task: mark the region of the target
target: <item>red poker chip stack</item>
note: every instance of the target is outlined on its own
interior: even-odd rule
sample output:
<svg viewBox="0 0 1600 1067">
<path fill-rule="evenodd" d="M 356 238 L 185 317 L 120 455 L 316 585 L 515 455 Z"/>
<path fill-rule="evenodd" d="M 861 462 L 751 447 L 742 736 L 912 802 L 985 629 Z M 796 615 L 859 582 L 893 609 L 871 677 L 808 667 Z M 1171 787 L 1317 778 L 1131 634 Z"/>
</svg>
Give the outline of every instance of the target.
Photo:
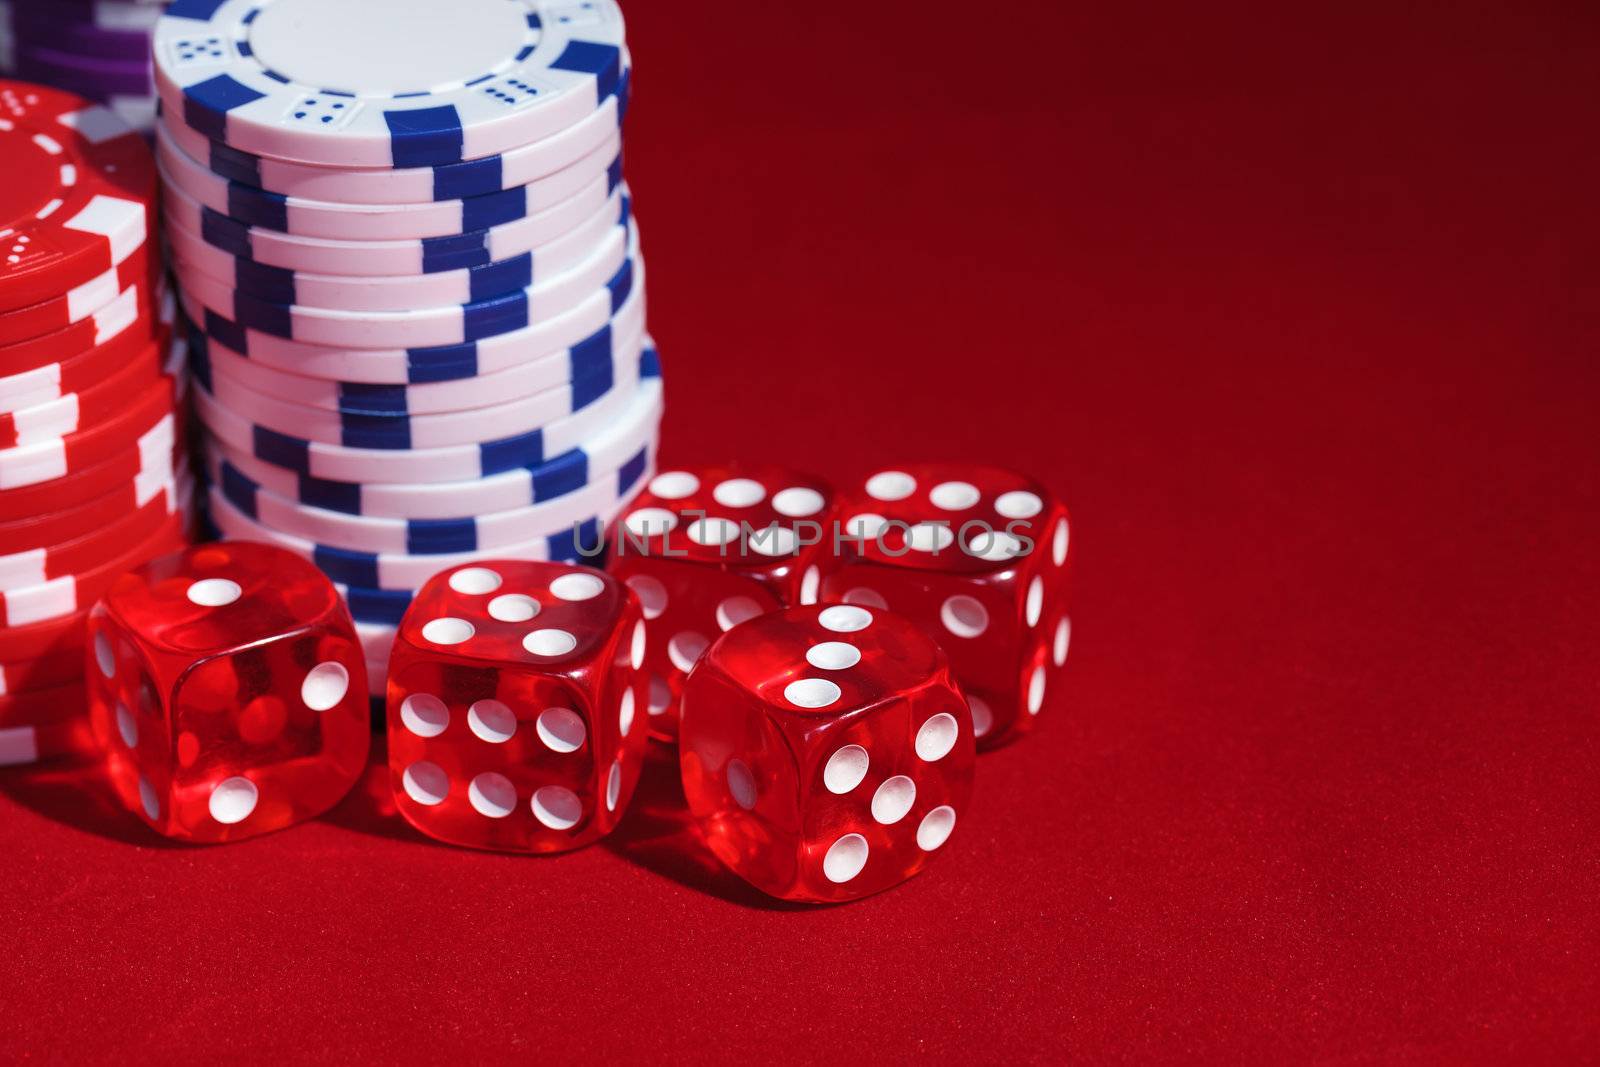
<svg viewBox="0 0 1600 1067">
<path fill-rule="evenodd" d="M 68 92 L 0 79 L 0 421 L 0 766 L 83 752 L 89 744 L 83 693 L 85 615 L 121 573 L 187 542 L 191 493 L 183 453 L 184 350 L 163 285 L 155 233 L 156 167 L 144 139 L 108 109 Z"/>
</svg>

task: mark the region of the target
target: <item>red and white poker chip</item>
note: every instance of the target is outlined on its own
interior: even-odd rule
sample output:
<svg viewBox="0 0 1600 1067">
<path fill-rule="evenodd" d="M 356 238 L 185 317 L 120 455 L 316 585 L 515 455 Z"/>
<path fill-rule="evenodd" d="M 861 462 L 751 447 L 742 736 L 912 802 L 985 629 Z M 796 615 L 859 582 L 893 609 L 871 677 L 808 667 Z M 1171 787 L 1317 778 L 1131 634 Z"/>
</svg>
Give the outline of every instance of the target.
<svg viewBox="0 0 1600 1067">
<path fill-rule="evenodd" d="M 186 541 L 184 516 L 175 514 L 163 520 L 156 533 L 129 550 L 85 573 L 53 579 L 41 584 L 0 592 L 0 626 L 24 627 L 59 618 L 72 617 L 94 605 L 116 579 L 129 570 L 156 556 L 182 548 Z"/>
<path fill-rule="evenodd" d="M 10 345 L 0 345 L 0 398 L 38 387 L 34 374 L 76 358 L 102 347 L 123 344 L 131 351 L 154 335 L 155 310 L 151 307 L 150 290 L 140 283 L 133 290 L 120 293 L 115 301 L 85 319 L 60 330 Z"/>
<path fill-rule="evenodd" d="M 83 657 L 80 653 L 75 658 L 80 662 L 77 675 L 55 686 L 0 696 L 0 766 L 13 766 L 64 756 L 93 754 L 95 750 L 92 729 L 87 712 L 87 693 L 83 678 Z"/>
<path fill-rule="evenodd" d="M 15 695 L 82 681 L 85 673 L 85 655 L 83 649 L 69 649 L 39 658 L 8 663 L 0 662 L 0 696 Z"/>
<path fill-rule="evenodd" d="M 53 657 L 70 653 L 81 653 L 85 643 L 87 612 L 78 613 L 29 625 L 0 627 L 0 662 L 17 663 Z"/>
<path fill-rule="evenodd" d="M 0 555 L 0 592 L 38 587 L 65 577 L 89 573 L 115 557 L 129 544 L 139 544 L 155 534 L 167 518 L 187 510 L 192 492 L 186 481 L 168 481 L 139 506 L 127 510 L 114 520 L 77 539 L 47 547 Z"/>
<path fill-rule="evenodd" d="M 115 522 L 146 503 L 183 475 L 182 469 L 175 471 L 172 449 L 168 449 L 108 491 L 62 509 L 30 514 L 20 518 L 0 523 L 0 557 L 60 545 L 77 540 Z"/>
<path fill-rule="evenodd" d="M 21 536 L 26 526 L 36 521 L 47 522 L 58 513 L 81 507 L 105 495 L 122 491 L 137 479 L 164 481 L 182 453 L 184 425 L 182 411 L 167 414 L 128 447 L 119 451 L 110 459 L 78 471 L 65 477 L 8 489 L 0 489 L 0 515 L 24 517 L 5 523 L 0 529 Z M 34 541 L 21 547 L 37 547 L 40 542 Z"/>
<path fill-rule="evenodd" d="M 0 159 L 4 159 L 5 179 L 0 185 L 0 299 L 0 311 L 24 308 L 64 294 L 115 268 L 145 247 L 153 226 L 157 178 L 153 157 L 142 137 L 108 109 L 73 94 L 28 83 L 0 80 Z"/>
<path fill-rule="evenodd" d="M 136 286 L 154 288 L 159 275 L 160 259 L 158 252 L 141 249 L 128 259 L 74 288 L 40 302 L 16 309 L 0 312 L 0 344 L 14 344 L 59 331 L 75 323 L 88 319 Z"/>
<path fill-rule="evenodd" d="M 64 477 L 113 458 L 118 451 L 137 446 L 147 434 L 159 431 L 162 420 L 172 418 L 175 410 L 182 402 L 187 383 L 187 378 L 180 373 L 162 377 L 131 398 L 126 408 L 115 417 L 82 431 L 0 451 L 0 490 L 32 485 Z M 171 346 L 168 369 L 180 371 L 184 346 L 180 340 Z"/>
<path fill-rule="evenodd" d="M 118 301 L 133 309 L 125 317 L 121 313 L 107 322 L 115 329 L 100 342 L 62 355 L 46 351 L 37 341 L 0 349 L 0 412 L 13 412 L 37 406 L 72 393 L 80 393 L 94 387 L 123 364 L 143 357 L 143 350 L 155 342 L 164 345 L 175 309 L 175 298 L 163 288 L 155 318 L 148 314 L 137 294 L 120 296 Z M 38 352 L 24 352 L 27 345 L 38 345 Z"/>
<path fill-rule="evenodd" d="M 65 721 L 35 726 L 27 725 L 0 728 L 0 766 L 19 766 L 56 758 L 79 756 L 91 756 L 97 751 L 88 717 L 81 709 L 79 714 Z"/>
<path fill-rule="evenodd" d="M 124 407 L 128 396 L 137 394 L 162 375 L 165 350 L 153 343 L 83 391 L 69 393 L 38 405 L 10 412 L 0 412 L 0 449 L 12 448 L 56 437 L 63 437 L 91 427 L 112 418 Z"/>
<path fill-rule="evenodd" d="M 84 681 L 80 678 L 54 687 L 0 696 L 0 728 L 54 724 L 86 715 L 86 691 Z"/>
</svg>

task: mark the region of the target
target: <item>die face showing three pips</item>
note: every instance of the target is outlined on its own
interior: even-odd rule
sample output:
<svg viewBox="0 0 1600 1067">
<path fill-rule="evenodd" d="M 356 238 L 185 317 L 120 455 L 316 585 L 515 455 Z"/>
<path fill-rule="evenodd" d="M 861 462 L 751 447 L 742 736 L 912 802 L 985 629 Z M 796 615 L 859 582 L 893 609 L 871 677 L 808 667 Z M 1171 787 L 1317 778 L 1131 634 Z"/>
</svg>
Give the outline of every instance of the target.
<svg viewBox="0 0 1600 1067">
<path fill-rule="evenodd" d="M 649 674 L 648 724 L 653 737 L 671 743 L 677 736 L 678 705 L 683 679 L 713 639 L 744 620 L 779 607 L 816 603 L 821 576 L 831 560 L 830 530 L 833 491 L 827 482 L 783 467 L 744 465 L 668 471 L 658 474 L 613 527 L 608 568 L 640 596 L 651 638 L 645 666 Z"/>
<path fill-rule="evenodd" d="M 487 560 L 442 572 L 419 591 L 396 636 L 387 685 L 389 760 L 398 809 L 413 826 L 433 838 L 456 844 L 507 851 L 552 852 L 584 846 L 615 828 L 638 781 L 645 746 L 643 661 L 648 643 L 637 598 L 611 576 L 587 568 L 529 561 Z"/>
<path fill-rule="evenodd" d="M 364 660 L 350 618 L 331 583 L 310 564 L 272 547 L 248 543 L 200 546 L 156 560 L 120 578 L 92 614 L 86 663 L 91 725 L 104 752 L 112 785 L 125 805 L 155 830 L 173 838 L 200 843 L 238 840 L 306 820 L 337 804 L 361 774 L 371 745 Z"/>
<path fill-rule="evenodd" d="M 851 900 L 890 887 L 918 872 L 945 843 L 971 793 L 974 753 L 971 717 L 939 648 L 910 622 L 885 612 L 837 605 L 794 608 L 760 616 L 730 630 L 709 649 L 686 683 L 679 746 L 685 794 L 708 844 L 726 865 L 766 893 L 785 899 L 822 902 Z"/>
<path fill-rule="evenodd" d="M 921 464 L 880 471 L 841 491 L 836 512 L 848 535 L 844 553 L 822 579 L 822 600 L 895 611 L 926 629 L 943 646 L 970 702 L 980 747 L 993 747 L 1031 730 L 1066 660 L 1071 638 L 1069 591 L 1072 563 L 1070 521 L 1065 507 L 1030 479 L 1005 469 L 967 464 Z"/>
</svg>

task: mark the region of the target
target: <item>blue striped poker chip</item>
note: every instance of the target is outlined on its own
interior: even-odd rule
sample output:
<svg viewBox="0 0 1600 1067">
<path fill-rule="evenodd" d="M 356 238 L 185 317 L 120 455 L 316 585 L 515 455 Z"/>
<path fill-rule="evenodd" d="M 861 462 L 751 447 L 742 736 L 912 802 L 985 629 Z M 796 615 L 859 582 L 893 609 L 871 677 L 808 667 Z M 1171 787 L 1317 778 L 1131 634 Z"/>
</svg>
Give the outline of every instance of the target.
<svg viewBox="0 0 1600 1067">
<path fill-rule="evenodd" d="M 173 255 L 260 302 L 274 305 L 338 307 L 356 310 L 363 306 L 383 308 L 478 304 L 530 288 L 575 265 L 571 237 L 585 237 L 606 220 L 599 214 L 551 244 L 494 261 L 448 270 L 423 270 L 419 275 L 396 278 L 392 284 L 403 296 L 373 304 L 360 286 L 366 280 L 266 264 L 237 253 L 236 248 L 253 249 L 249 238 L 239 241 L 232 226 L 211 225 L 211 236 L 191 235 L 176 223 L 168 222 Z M 632 211 L 631 200 L 624 192 L 614 226 L 629 226 Z M 618 171 L 614 165 L 610 175 L 610 188 L 616 191 Z M 423 255 L 423 266 L 432 267 L 442 260 Z M 481 250 L 488 247 L 487 242 L 474 245 Z"/>
<path fill-rule="evenodd" d="M 317 408 L 354 413 L 389 414 L 428 414 L 482 408 L 515 397 L 527 397 L 608 371 L 614 379 L 634 377 L 643 340 L 645 310 L 641 287 L 637 287 L 615 314 L 587 336 L 478 377 L 423 384 L 409 384 L 337 380 L 279 368 L 233 352 L 224 345 L 189 328 L 212 377 L 221 374 L 262 395 Z"/>
<path fill-rule="evenodd" d="M 335 583 L 344 599 L 354 622 L 398 627 L 414 598 L 414 591 L 373 589 L 340 583 Z"/>
<path fill-rule="evenodd" d="M 497 339 L 493 337 L 449 345 L 405 348 L 405 376 L 408 383 L 421 384 L 477 377 L 486 363 L 481 349 L 497 344 Z M 251 358 L 262 344 L 272 348 L 278 339 L 274 334 L 260 333 L 212 309 L 195 307 L 186 302 L 191 314 L 204 333 L 240 355 Z M 630 258 L 607 282 L 605 288 L 609 295 L 610 314 L 614 316 L 634 291 L 637 271 L 636 261 Z M 283 362 L 273 361 L 271 365 L 283 367 Z"/>
<path fill-rule="evenodd" d="M 217 176 L 263 192 L 337 202 L 370 203 L 409 203 L 459 200 L 497 193 L 523 185 L 553 169 L 546 162 L 552 154 L 547 140 L 477 159 L 395 170 L 336 171 L 262 157 L 210 139 L 183 123 L 181 114 L 164 114 L 165 129 L 199 162 Z M 603 106 L 583 123 L 596 123 L 589 135 L 597 140 L 604 131 L 616 131 L 623 126 L 631 93 L 631 69 L 623 69 L 612 107 Z"/>
<path fill-rule="evenodd" d="M 239 511 L 213 488 L 210 494 L 209 511 L 212 524 L 223 538 L 254 540 L 278 546 L 309 560 L 335 583 L 389 591 L 413 589 L 427 582 L 438 571 L 482 558 L 478 553 L 422 555 L 377 554 L 322 545 L 260 525 Z M 517 545 L 498 550 L 508 557 L 559 561 L 596 560 L 604 553 L 607 516 L 594 516 L 574 523 L 570 528 Z"/>
<path fill-rule="evenodd" d="M 204 274 L 179 259 L 177 275 L 180 287 L 192 301 L 257 331 L 284 339 L 337 348 L 376 348 L 413 343 L 440 346 L 467 343 L 526 329 L 539 321 L 554 319 L 573 309 L 602 287 L 608 287 L 640 247 L 637 223 L 611 228 L 580 264 L 536 282 L 533 287 L 472 303 L 395 311 L 348 311 L 332 308 L 283 304 L 240 292 L 224 280 Z"/>
<path fill-rule="evenodd" d="M 362 556 L 386 553 L 416 556 L 490 552 L 554 531 L 571 532 L 573 520 L 620 506 L 636 492 L 652 465 L 648 443 L 616 468 L 603 473 L 581 490 L 573 490 L 553 497 L 524 514 L 501 512 L 473 517 L 403 520 L 356 518 L 330 511 L 318 515 L 316 508 L 275 496 L 227 460 L 213 456 L 205 468 L 215 487 L 227 502 L 252 520 L 339 552 L 361 550 Z"/>
<path fill-rule="evenodd" d="M 207 345 L 192 345 L 191 369 L 193 376 L 217 403 L 261 426 L 283 433 L 350 449 L 393 450 L 430 449 L 498 440 L 542 426 L 551 428 L 577 416 L 619 392 L 632 393 L 638 383 L 635 366 L 624 360 L 619 376 L 615 360 L 593 362 L 576 378 L 527 397 L 490 396 L 480 406 L 455 411 L 419 414 L 402 411 L 349 411 L 316 407 L 265 395 L 237 376 L 219 371 L 211 362 Z M 637 346 L 637 335 L 628 342 Z"/>
<path fill-rule="evenodd" d="M 326 409 L 339 417 L 342 426 L 341 443 L 357 447 L 386 447 L 369 442 L 374 439 L 410 440 L 409 423 L 410 418 L 452 413 L 422 412 L 414 416 L 408 409 L 410 400 L 403 387 L 369 386 L 356 383 L 327 383 L 338 392 L 335 406 Z M 619 380 L 617 346 L 608 326 L 599 333 L 557 355 L 564 355 L 567 368 L 565 381 L 549 389 L 570 388 L 569 413 L 578 411 L 599 400 L 615 386 Z M 209 358 L 203 352 L 191 346 L 191 368 Z M 207 366 L 195 373 L 215 378 L 215 369 Z"/>
<path fill-rule="evenodd" d="M 405 484 L 350 482 L 309 476 L 277 467 L 215 436 L 205 444 L 212 468 L 224 462 L 240 473 L 250 494 L 262 489 L 276 497 L 330 513 L 389 520 L 454 520 L 453 516 L 502 514 L 567 499 L 615 475 L 626 490 L 649 466 L 663 406 L 659 379 L 652 378 L 650 386 L 642 387 L 628 409 L 601 432 L 542 464 L 517 468 L 466 482 Z M 232 497 L 245 511 L 252 512 L 236 495 Z"/>
<path fill-rule="evenodd" d="M 193 390 L 196 415 L 212 434 L 230 447 L 273 466 L 305 476 L 342 482 L 463 482 L 504 472 L 550 464 L 584 443 L 578 432 L 597 433 L 598 420 L 624 414 L 611 412 L 612 398 L 563 423 L 489 442 L 424 450 L 394 451 L 354 449 L 314 442 L 250 423 L 217 403 L 203 387 Z M 636 396 L 614 398 L 626 402 L 629 411 L 641 404 L 658 403 L 661 390 L 659 361 L 649 349 L 641 358 L 641 377 Z M 405 479 L 394 477 L 403 470 Z"/>
<path fill-rule="evenodd" d="M 537 219 L 521 219 L 485 230 L 439 237 L 349 241 L 306 238 L 245 224 L 201 203 L 178 184 L 167 182 L 162 190 L 165 213 L 176 225 L 201 237 L 209 246 L 259 263 L 299 271 L 372 276 L 411 276 L 463 269 L 510 258 L 559 238 L 536 224 Z M 576 226 L 586 209 L 609 214 L 614 222 L 622 224 L 622 195 L 627 188 L 616 169 L 595 177 L 587 188 L 541 215 L 573 215 Z"/>
<path fill-rule="evenodd" d="M 612 0 L 402 0 L 329 3 L 325 0 L 175 0 L 155 28 L 153 43 L 157 81 L 165 106 L 182 113 L 185 122 L 213 139 L 249 153 L 327 165 L 417 167 L 486 158 L 557 133 L 580 120 L 618 91 L 625 63 L 623 15 Z"/>
<path fill-rule="evenodd" d="M 334 240 L 395 240 L 458 235 L 491 229 L 553 209 L 590 186 L 602 174 L 610 177 L 613 187 L 620 181 L 622 166 L 620 137 L 615 136 L 560 171 L 516 187 L 448 200 L 434 200 L 411 204 L 330 202 L 272 192 L 218 176 L 179 147 L 163 122 L 156 131 L 156 153 L 166 182 L 179 186 L 201 205 L 251 226 L 303 237 Z"/>
</svg>

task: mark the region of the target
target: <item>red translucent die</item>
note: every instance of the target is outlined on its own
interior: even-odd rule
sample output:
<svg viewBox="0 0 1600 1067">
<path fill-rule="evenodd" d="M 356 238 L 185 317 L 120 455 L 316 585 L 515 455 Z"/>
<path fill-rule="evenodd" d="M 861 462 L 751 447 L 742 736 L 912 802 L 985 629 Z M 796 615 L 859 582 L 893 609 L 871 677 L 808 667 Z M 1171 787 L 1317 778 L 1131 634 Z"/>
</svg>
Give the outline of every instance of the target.
<svg viewBox="0 0 1600 1067">
<path fill-rule="evenodd" d="M 837 512 L 846 534 L 837 565 L 824 577 L 822 599 L 888 609 L 920 623 L 943 647 L 968 698 L 981 748 L 991 747 L 1030 730 L 1067 657 L 1071 634 L 1068 597 L 1071 566 L 1069 517 L 1064 506 L 1033 481 L 1009 470 L 969 464 L 926 464 L 879 472 L 840 495 Z"/>
<path fill-rule="evenodd" d="M 313 565 L 284 550 L 247 541 L 199 546 L 151 562 L 119 578 L 91 615 L 86 667 L 91 726 L 104 752 L 112 785 L 125 805 L 163 835 L 196 843 L 238 840 L 301 822 L 328 810 L 346 794 L 363 771 L 371 743 L 365 660 L 350 617 L 334 586 Z"/>
<path fill-rule="evenodd" d="M 643 725 L 645 632 L 637 599 L 621 583 L 600 571 L 557 563 L 491 560 L 443 571 L 418 592 L 397 633 L 387 681 L 388 755 L 397 808 L 412 825 L 430 837 L 459 845 L 507 851 L 547 853 L 582 847 L 614 829 L 639 781 L 647 735 Z"/>
<path fill-rule="evenodd" d="M 761 616 L 732 629 L 713 644 L 685 682 L 678 753 L 687 802 L 709 847 L 728 867 L 767 894 L 791 900 L 833 902 L 854 899 L 888 888 L 917 873 L 945 843 L 971 795 L 975 745 L 970 714 L 939 647 L 917 625 L 888 612 L 838 605 L 794 608 Z"/>
<path fill-rule="evenodd" d="M 652 737 L 671 743 L 677 736 L 677 707 L 683 679 L 713 639 L 741 621 L 781 607 L 816 603 L 823 565 L 828 561 L 832 490 L 824 481 L 791 470 L 768 466 L 737 466 L 659 473 L 613 527 L 608 568 L 640 597 L 650 638 L 645 667 L 649 674 L 648 721 Z"/>
</svg>

